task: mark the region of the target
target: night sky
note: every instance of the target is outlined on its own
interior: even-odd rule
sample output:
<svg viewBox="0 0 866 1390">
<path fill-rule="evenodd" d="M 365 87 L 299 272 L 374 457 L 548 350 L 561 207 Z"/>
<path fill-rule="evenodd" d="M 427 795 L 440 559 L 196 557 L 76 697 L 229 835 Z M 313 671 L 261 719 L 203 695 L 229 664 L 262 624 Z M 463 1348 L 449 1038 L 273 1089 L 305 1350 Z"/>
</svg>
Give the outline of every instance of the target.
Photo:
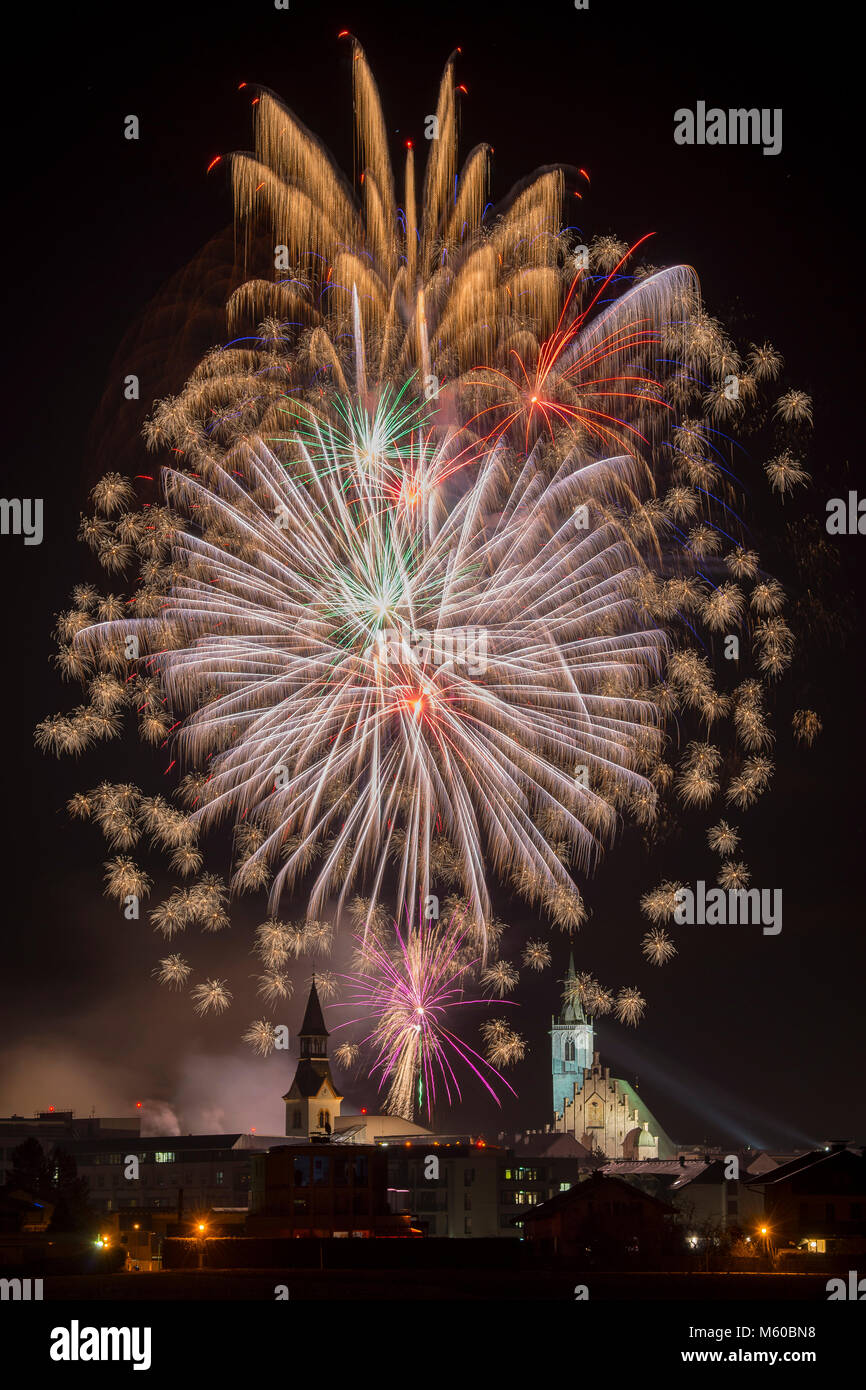
<svg viewBox="0 0 866 1390">
<path fill-rule="evenodd" d="M 154 469 L 137 431 L 153 400 L 178 389 L 202 351 L 226 336 L 220 317 L 231 253 L 231 204 L 224 171 L 204 172 L 214 156 L 252 144 L 247 80 L 272 87 L 352 173 L 350 49 L 335 36 L 349 28 L 365 47 L 382 93 L 396 157 L 408 137 L 420 142 L 446 57 L 461 45 L 463 153 L 483 138 L 494 146 L 494 197 L 539 165 L 561 161 L 588 169 L 593 182 L 576 218 L 585 234 L 656 235 L 649 260 L 696 266 L 707 302 L 739 339 L 771 340 L 786 358 L 785 381 L 814 396 L 813 486 L 783 510 L 763 485 L 756 503 L 760 554 L 794 596 L 808 582 L 785 549 L 783 522 L 813 516 L 823 531 L 826 500 L 858 486 L 862 376 L 855 212 L 862 159 L 846 94 L 854 89 L 835 24 L 810 11 L 804 28 L 787 5 L 712 7 L 712 27 L 699 28 L 693 4 L 540 3 L 518 7 L 398 6 L 294 0 L 287 14 L 260 0 L 242 5 L 145 6 L 42 17 L 6 87 L 5 496 L 44 496 L 46 533 L 41 547 L 0 536 L 5 583 L 4 706 L 5 897 L 0 1050 L 0 1114 L 49 1106 L 122 1115 L 139 1099 L 171 1107 L 184 1131 L 240 1128 L 280 1134 L 293 1057 L 253 1058 L 238 1035 L 258 1015 L 249 932 L 265 913 L 248 897 L 234 910 L 231 936 L 195 940 L 194 962 L 236 988 L 236 1002 L 224 1019 L 197 1021 L 186 998 L 161 991 L 149 973 L 164 948 L 145 921 L 129 922 L 100 895 L 104 843 L 96 828 L 67 819 L 66 798 L 104 778 L 161 790 L 162 754 L 138 754 L 131 739 L 59 763 L 32 748 L 33 724 L 78 699 L 51 667 L 53 618 L 77 581 L 107 582 L 74 536 L 91 486 L 108 467 L 132 475 Z M 772 791 L 739 820 L 754 885 L 783 888 L 784 931 L 768 938 L 756 926 L 680 928 L 677 960 L 660 972 L 641 959 L 639 894 L 679 871 L 713 882 L 716 867 L 699 828 L 649 862 L 636 835 L 628 832 L 584 891 L 593 917 L 573 942 L 577 965 L 614 985 L 635 984 L 648 998 L 647 1018 L 636 1031 L 602 1019 L 597 1044 L 613 1072 L 633 1081 L 673 1139 L 793 1147 L 832 1137 L 864 1140 L 862 847 L 864 538 L 838 537 L 838 566 L 821 579 L 841 630 L 807 643 L 777 697 L 777 773 Z M 554 969 L 521 981 L 517 1024 L 531 1051 L 509 1078 L 520 1094 L 500 1111 L 469 1083 L 455 1115 L 437 1114 L 441 1127 L 513 1131 L 551 1118 L 547 1030 L 569 953 L 566 938 L 553 932 Z M 696 104 L 783 108 L 783 153 L 770 158 L 754 147 L 681 148 L 673 143 L 673 111 Z M 811 751 L 792 744 L 789 713 L 802 704 L 819 710 L 825 731 Z M 514 958 L 533 925 L 524 906 L 499 895 L 497 909 L 514 926 L 502 954 Z M 346 1083 L 347 1107 L 377 1106 L 373 1082 Z M 309 967 L 302 961 L 286 1023 L 298 1028 Z M 124 403 L 120 386 L 127 371 L 141 374 L 142 402 Z M 129 112 L 141 117 L 141 140 L 125 142 L 121 123 Z M 347 969 L 349 941 L 341 942 L 329 968 Z M 760 482 L 760 457 L 741 470 Z"/>
</svg>

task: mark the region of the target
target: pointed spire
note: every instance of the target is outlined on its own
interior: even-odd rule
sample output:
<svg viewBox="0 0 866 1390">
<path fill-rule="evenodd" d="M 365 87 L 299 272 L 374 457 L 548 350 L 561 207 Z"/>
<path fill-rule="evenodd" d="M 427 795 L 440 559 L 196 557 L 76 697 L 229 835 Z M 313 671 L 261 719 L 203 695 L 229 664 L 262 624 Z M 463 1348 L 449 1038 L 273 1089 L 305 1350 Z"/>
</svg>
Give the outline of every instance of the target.
<svg viewBox="0 0 866 1390">
<path fill-rule="evenodd" d="M 315 975 L 313 975 L 310 992 L 302 1025 L 298 1036 L 302 1039 L 308 1037 L 318 1037 L 327 1038 L 329 1034 L 325 1026 L 324 1018 L 315 983 Z"/>
<path fill-rule="evenodd" d="M 579 995 L 576 990 L 569 990 L 561 1011 L 559 1020 L 560 1024 L 584 1024 L 588 1022 Z M 569 956 L 569 963 L 565 983 L 567 988 L 577 978 L 574 963 L 573 950 Z"/>
</svg>

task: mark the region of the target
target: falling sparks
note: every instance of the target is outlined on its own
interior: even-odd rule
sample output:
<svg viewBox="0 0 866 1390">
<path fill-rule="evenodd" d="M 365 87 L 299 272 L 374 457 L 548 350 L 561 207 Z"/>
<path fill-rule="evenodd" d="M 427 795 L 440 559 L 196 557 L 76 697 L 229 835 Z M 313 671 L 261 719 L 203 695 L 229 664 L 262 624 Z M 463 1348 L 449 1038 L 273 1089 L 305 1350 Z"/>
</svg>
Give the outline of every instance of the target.
<svg viewBox="0 0 866 1390">
<path fill-rule="evenodd" d="M 651 963 L 658 966 L 664 965 L 677 954 L 677 950 L 672 940 L 663 928 L 653 927 L 642 938 L 642 952 L 646 959 Z"/>
<path fill-rule="evenodd" d="M 227 981 L 211 978 L 193 988 L 190 996 L 193 1001 L 195 1011 L 200 1017 L 210 1012 L 218 1014 L 222 1013 L 230 1006 L 233 996 L 227 988 Z"/>
<path fill-rule="evenodd" d="M 718 886 L 726 890 L 738 890 L 747 888 L 751 878 L 751 873 L 744 862 L 730 860 L 722 865 L 717 877 Z"/>
<path fill-rule="evenodd" d="M 737 829 L 724 820 L 722 820 L 708 830 L 707 837 L 709 848 L 724 857 L 732 856 L 740 841 L 741 837 Z"/>
<path fill-rule="evenodd" d="M 510 963 L 500 960 L 482 972 L 480 978 L 482 986 L 490 989 L 492 993 L 501 998 L 514 990 L 519 978 L 518 972 Z"/>
<path fill-rule="evenodd" d="M 178 954 L 170 954 L 160 960 L 153 973 L 160 983 L 168 985 L 172 989 L 179 990 L 183 988 L 191 973 L 192 967 Z"/>
<path fill-rule="evenodd" d="M 537 940 L 527 942 L 522 955 L 522 961 L 524 966 L 535 971 L 540 971 L 550 966 L 552 957 L 550 948 L 545 942 Z"/>
<path fill-rule="evenodd" d="M 638 990 L 632 987 L 624 987 L 618 991 L 614 1009 L 615 1015 L 619 1021 L 630 1026 L 637 1026 L 645 1012 L 646 1002 Z"/>
<path fill-rule="evenodd" d="M 506 1019 L 497 1018 L 483 1021 L 479 1032 L 485 1045 L 485 1054 L 489 1062 L 497 1067 L 511 1066 L 524 1059 L 527 1049 L 526 1040 L 507 1023 Z"/>
<path fill-rule="evenodd" d="M 816 712 L 808 709 L 795 710 L 792 720 L 792 727 L 796 740 L 810 747 L 822 731 L 823 727 L 822 721 Z"/>
<path fill-rule="evenodd" d="M 252 1047 L 255 1052 L 262 1056 L 267 1056 L 275 1049 L 277 1041 L 277 1031 L 275 1025 L 265 1020 L 258 1020 L 253 1022 L 242 1036 L 242 1041 Z"/>
<path fill-rule="evenodd" d="M 267 971 L 258 978 L 257 994 L 268 1004 L 272 1005 L 290 998 L 294 991 L 294 985 L 290 976 L 279 970 L 273 969 Z"/>
<path fill-rule="evenodd" d="M 344 1042 L 337 1046 L 334 1052 L 334 1058 L 337 1064 L 342 1068 L 346 1070 L 350 1070 L 356 1067 L 361 1057 L 361 1050 L 358 1045 L 350 1042 Z"/>
<path fill-rule="evenodd" d="M 678 904 L 677 895 L 682 887 L 680 883 L 667 880 L 642 896 L 640 902 L 641 909 L 653 924 L 661 924 L 672 920 Z"/>
</svg>

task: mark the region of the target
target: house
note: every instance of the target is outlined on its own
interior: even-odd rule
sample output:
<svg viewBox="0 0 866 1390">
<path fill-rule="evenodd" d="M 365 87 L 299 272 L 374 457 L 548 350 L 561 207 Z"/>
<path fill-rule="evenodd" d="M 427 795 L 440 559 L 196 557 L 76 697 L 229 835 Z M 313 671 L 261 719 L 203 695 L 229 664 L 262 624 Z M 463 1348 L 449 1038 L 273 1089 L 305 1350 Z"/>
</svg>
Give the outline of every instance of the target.
<svg viewBox="0 0 866 1390">
<path fill-rule="evenodd" d="M 527 1211 L 524 1218 L 525 1238 L 541 1253 L 602 1262 L 648 1256 L 673 1247 L 676 1241 L 673 1208 L 619 1178 L 605 1177 L 596 1172 L 572 1188 Z"/>
</svg>

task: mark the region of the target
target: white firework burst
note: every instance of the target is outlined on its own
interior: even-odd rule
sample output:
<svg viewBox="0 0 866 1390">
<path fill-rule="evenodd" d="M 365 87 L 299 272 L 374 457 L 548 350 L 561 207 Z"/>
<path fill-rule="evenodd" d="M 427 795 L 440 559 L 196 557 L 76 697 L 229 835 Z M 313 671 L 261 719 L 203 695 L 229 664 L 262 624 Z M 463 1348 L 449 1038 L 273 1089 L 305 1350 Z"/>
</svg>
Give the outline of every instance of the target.
<svg viewBox="0 0 866 1390">
<path fill-rule="evenodd" d="M 171 954 L 160 960 L 158 965 L 152 972 L 159 982 L 167 985 L 171 988 L 179 990 L 183 988 L 191 973 L 192 967 L 178 954 Z"/>
<path fill-rule="evenodd" d="M 190 996 L 193 1002 L 195 1011 L 198 1015 L 202 1016 L 210 1012 L 218 1014 L 223 1012 L 230 1006 L 233 996 L 227 987 L 227 981 L 211 978 L 193 988 Z"/>
</svg>

